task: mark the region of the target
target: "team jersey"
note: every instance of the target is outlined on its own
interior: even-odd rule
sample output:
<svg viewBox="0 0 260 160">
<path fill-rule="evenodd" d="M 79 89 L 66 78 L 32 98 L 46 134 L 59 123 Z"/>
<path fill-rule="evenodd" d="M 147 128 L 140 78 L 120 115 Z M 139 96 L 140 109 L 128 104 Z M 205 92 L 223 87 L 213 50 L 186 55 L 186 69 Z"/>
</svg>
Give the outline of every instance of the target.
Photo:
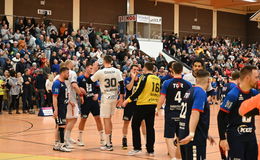
<svg viewBox="0 0 260 160">
<path fill-rule="evenodd" d="M 91 75 L 88 77 L 87 77 L 84 75 L 83 75 L 79 77 L 78 76 L 77 80 L 79 87 L 80 87 L 84 88 L 87 94 L 84 97 L 84 101 L 88 99 L 88 98 L 92 98 L 94 95 L 99 93 L 99 85 L 97 81 L 95 82 L 94 82 L 89 78 L 93 75 Z"/>
<path fill-rule="evenodd" d="M 100 70 L 98 70 L 92 77 L 91 75 L 91 80 L 94 82 L 99 81 L 100 85 L 101 95 L 102 95 L 101 99 L 106 99 L 115 100 L 118 98 L 119 88 L 119 82 L 123 80 L 121 71 L 113 67 L 109 67 L 111 68 L 104 68 Z"/>
<path fill-rule="evenodd" d="M 128 98 L 128 101 L 131 102 L 137 99 L 137 105 L 156 105 L 158 102 L 160 95 L 161 82 L 160 78 L 154 75 L 149 73 L 150 74 L 145 74 L 141 76 L 140 76 L 137 88 L 135 92 Z"/>
<path fill-rule="evenodd" d="M 223 101 L 224 99 L 229 92 L 235 87 L 237 86 L 235 83 L 231 82 L 230 83 L 226 83 L 223 87 L 221 91 L 221 97 Z"/>
<path fill-rule="evenodd" d="M 127 77 L 127 79 L 126 77 L 124 81 L 126 93 L 126 98 L 125 96 L 126 99 L 135 92 L 135 91 L 137 87 L 139 78 L 136 80 L 134 82 L 132 89 L 130 90 L 127 89 L 126 86 L 131 82 L 132 78 L 131 77 Z"/>
<path fill-rule="evenodd" d="M 58 97 L 57 99 L 58 103 L 58 107 L 63 107 L 67 108 L 66 107 L 68 103 L 68 96 L 69 98 L 68 93 L 69 95 L 68 90 L 68 88 L 67 88 L 65 83 L 60 81 L 61 80 L 55 80 L 52 87 L 52 93 L 53 95 L 57 95 Z"/>
<path fill-rule="evenodd" d="M 184 80 L 188 81 L 194 86 L 196 83 L 196 77 L 193 77 L 195 76 L 191 73 L 184 75 L 183 78 Z M 209 88 L 208 86 L 207 91 L 210 96 L 211 95 L 212 95 L 214 91 L 212 86 L 210 82 Z"/>
<path fill-rule="evenodd" d="M 77 103 L 76 92 L 74 88 L 72 88 L 71 84 L 73 83 L 77 83 L 77 75 L 75 71 L 69 70 L 69 76 L 68 80 L 65 80 L 65 83 L 68 89 L 69 95 L 69 100 L 73 102 L 73 103 Z M 59 77 L 59 75 L 57 75 L 54 79 L 54 81 L 58 79 Z"/>
<path fill-rule="evenodd" d="M 175 78 L 167 80 L 163 83 L 163 85 L 161 90 L 161 94 L 166 96 L 166 105 L 164 111 L 165 109 L 165 116 L 168 116 L 166 115 L 172 116 L 175 120 L 179 120 L 179 114 L 180 116 L 182 98 L 183 98 L 185 93 L 192 87 L 192 84 L 189 82 L 181 78 Z"/>
<path fill-rule="evenodd" d="M 255 118 L 254 116 L 248 117 L 244 117 L 240 116 L 238 112 L 241 104 L 244 101 L 258 94 L 258 93 L 259 92 L 254 89 L 252 89 L 248 92 L 247 93 L 242 91 L 239 87 L 235 87 L 228 93 L 222 104 L 220 109 L 225 112 L 228 113 L 228 117 L 227 134 L 230 134 L 234 136 L 238 136 L 242 139 L 247 140 L 254 137 L 255 131 Z"/>
<path fill-rule="evenodd" d="M 200 112 L 200 116 L 195 133 L 193 141 L 187 145 L 193 144 L 200 145 L 206 145 L 206 140 L 208 136 L 209 123 L 210 119 L 210 113 L 209 106 L 207 102 L 207 95 L 205 91 L 201 88 L 195 86 L 188 90 L 185 94 L 181 105 L 182 109 L 180 115 L 180 120 L 179 127 L 180 125 L 179 132 L 179 138 L 182 139 L 189 135 L 189 128 L 190 118 L 192 110 L 195 110 Z"/>
<path fill-rule="evenodd" d="M 162 83 L 163 82 L 172 78 L 174 78 L 170 75 L 172 74 L 168 74 L 166 75 L 162 77 L 161 78 Z"/>
</svg>

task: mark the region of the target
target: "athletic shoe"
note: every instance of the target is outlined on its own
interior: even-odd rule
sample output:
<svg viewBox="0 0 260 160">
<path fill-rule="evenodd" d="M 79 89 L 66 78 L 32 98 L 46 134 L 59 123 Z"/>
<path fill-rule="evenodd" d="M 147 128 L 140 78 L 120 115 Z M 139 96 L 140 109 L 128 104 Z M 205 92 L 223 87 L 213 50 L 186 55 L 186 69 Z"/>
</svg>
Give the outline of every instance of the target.
<svg viewBox="0 0 260 160">
<path fill-rule="evenodd" d="M 59 151 L 64 152 L 71 152 L 72 150 L 66 147 L 65 143 L 61 144 Z"/>
<path fill-rule="evenodd" d="M 75 139 L 70 138 L 69 139 L 69 143 L 74 144 L 78 143 L 74 140 Z"/>
<path fill-rule="evenodd" d="M 147 155 L 151 157 L 154 157 L 155 153 L 154 155 L 154 152 L 150 152 L 149 154 L 147 151 Z"/>
<path fill-rule="evenodd" d="M 109 145 L 105 145 L 100 148 L 100 149 L 104 151 L 113 151 L 113 146 L 112 145 L 108 146 Z"/>
<path fill-rule="evenodd" d="M 53 149 L 55 151 L 59 151 L 60 150 L 60 146 L 61 146 L 59 142 L 55 142 Z"/>
<path fill-rule="evenodd" d="M 122 139 L 122 147 L 124 150 L 127 149 L 128 145 L 127 147 L 127 139 L 128 138 L 124 137 Z"/>
<path fill-rule="evenodd" d="M 69 149 L 74 149 L 74 146 L 70 143 L 65 143 L 65 147 Z"/>
<path fill-rule="evenodd" d="M 78 138 L 77 143 L 77 145 L 80 146 L 85 146 L 84 142 L 79 140 Z"/>
<path fill-rule="evenodd" d="M 129 155 L 134 156 L 132 155 L 136 155 L 142 153 L 142 151 L 140 150 L 131 150 L 133 151 L 129 151 L 128 154 Z"/>
</svg>

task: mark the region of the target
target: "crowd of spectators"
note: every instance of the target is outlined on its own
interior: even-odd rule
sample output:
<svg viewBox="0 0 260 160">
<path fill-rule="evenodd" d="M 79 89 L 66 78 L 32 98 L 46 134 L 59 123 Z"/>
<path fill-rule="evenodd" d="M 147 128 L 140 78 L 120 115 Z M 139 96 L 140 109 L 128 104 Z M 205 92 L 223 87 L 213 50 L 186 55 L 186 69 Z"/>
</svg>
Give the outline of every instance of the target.
<svg viewBox="0 0 260 160">
<path fill-rule="evenodd" d="M 74 64 L 74 70 L 79 74 L 83 73 L 87 61 L 97 61 L 101 66 L 104 55 L 111 55 L 113 59 L 113 66 L 119 69 L 123 72 L 123 76 L 125 77 L 132 64 L 136 64 L 142 67 L 146 62 L 151 61 L 155 64 L 157 75 L 162 77 L 168 74 L 166 61 L 162 54 L 156 58 L 151 58 L 140 51 L 139 43 L 136 37 L 137 36 L 119 33 L 118 29 L 114 26 L 105 30 L 95 29 L 92 23 L 86 25 L 82 25 L 79 30 L 74 31 L 71 23 L 63 23 L 58 27 L 54 25 L 51 21 L 45 20 L 37 22 L 33 19 L 27 18 L 17 18 L 14 23 L 14 29 L 10 28 L 6 17 L 2 17 L 0 24 L 0 103 L 11 114 L 13 109 L 16 109 L 16 113 L 19 114 L 19 103 L 21 103 L 23 113 L 34 113 L 34 108 L 46 106 L 51 106 L 51 86 L 55 75 L 59 73 L 59 64 L 70 58 Z M 230 76 L 233 70 L 238 70 L 247 64 L 260 65 L 259 60 L 259 53 L 260 45 L 256 44 L 250 44 L 246 46 L 238 39 L 231 40 L 226 38 L 207 39 L 201 35 L 184 37 L 181 41 L 175 34 L 168 35 L 164 33 L 162 37 L 164 51 L 190 66 L 193 60 L 198 57 L 202 59 L 206 62 L 206 66 L 212 75 L 221 85 L 225 78 Z M 0 113 L 2 113 L 2 108 L 0 104 Z"/>
<path fill-rule="evenodd" d="M 33 108 L 51 105 L 49 92 L 53 79 L 59 72 L 59 64 L 69 59 L 73 61 L 75 71 L 80 74 L 84 71 L 87 61 L 97 61 L 101 66 L 103 59 L 101 58 L 105 55 L 111 55 L 113 58 L 113 65 L 122 71 L 125 75 L 132 64 L 137 64 L 141 67 L 145 62 L 150 61 L 149 57 L 143 54 L 139 50 L 139 43 L 135 36 L 120 34 L 115 26 L 105 29 L 102 33 L 100 29 L 96 30 L 91 22 L 89 25 L 83 25 L 79 30 L 74 31 L 71 24 L 62 23 L 58 29 L 51 21 L 46 20 L 37 22 L 33 19 L 27 18 L 17 18 L 14 23 L 14 29 L 10 28 L 6 17 L 3 17 L 0 23 L 0 90 L 0 104 L 5 101 L 4 109 L 9 109 L 9 113 L 12 114 L 12 110 L 16 108 L 16 113 L 19 114 L 19 103 L 22 99 L 22 107 L 23 113 L 34 113 Z M 11 100 L 11 105 L 7 104 L 8 100 Z M 3 108 L 0 107 L 0 114 Z"/>
<path fill-rule="evenodd" d="M 199 58 L 205 61 L 206 68 L 210 73 L 213 78 L 213 82 L 215 82 L 215 88 L 219 96 L 222 87 L 226 83 L 230 77 L 232 72 L 237 70 L 238 71 L 246 65 L 254 65 L 260 68 L 260 44 L 256 42 L 255 44 L 247 44 L 247 45 L 238 38 L 231 39 L 228 37 L 220 37 L 213 39 L 211 38 L 207 39 L 202 35 L 198 34 L 185 37 L 181 40 L 177 35 L 173 33 L 169 35 L 163 32 L 163 48 L 166 53 L 178 59 L 190 67 L 194 59 Z"/>
</svg>

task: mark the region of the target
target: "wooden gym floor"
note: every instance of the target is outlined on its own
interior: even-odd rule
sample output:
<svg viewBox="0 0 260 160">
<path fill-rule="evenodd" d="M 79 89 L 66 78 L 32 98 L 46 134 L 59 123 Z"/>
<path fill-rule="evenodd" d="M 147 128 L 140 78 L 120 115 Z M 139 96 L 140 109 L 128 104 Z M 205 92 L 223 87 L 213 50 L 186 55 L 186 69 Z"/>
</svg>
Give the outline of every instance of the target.
<svg viewBox="0 0 260 160">
<path fill-rule="evenodd" d="M 131 130 L 129 126 L 128 143 L 128 150 L 121 150 L 121 140 L 122 136 L 121 131 L 123 123 L 122 118 L 123 109 L 117 109 L 113 119 L 113 139 L 114 151 L 100 151 L 99 147 L 99 135 L 96 129 L 95 123 L 91 114 L 86 124 L 86 130 L 84 134 L 85 147 L 77 147 L 70 153 L 65 153 L 54 151 L 52 150 L 54 139 L 54 130 L 55 124 L 52 117 L 39 117 L 36 115 L 23 114 L 19 115 L 14 114 L 9 116 L 6 111 L 0 117 L 0 160 L 61 160 L 69 159 L 92 160 L 108 160 L 112 159 L 121 160 L 134 160 L 143 159 L 152 160 L 150 159 L 166 160 L 170 159 L 167 155 L 167 150 L 163 135 L 164 125 L 162 112 L 156 119 L 155 126 L 156 135 L 155 150 L 155 157 L 150 157 L 146 156 L 145 151 L 141 154 L 137 156 L 128 156 L 127 152 L 132 149 Z M 216 116 L 219 108 L 215 106 L 211 108 L 211 114 L 210 133 L 218 143 L 218 134 Z M 208 145 L 207 152 L 207 160 L 220 160 L 218 145 L 210 146 Z M 256 123 L 258 140 L 260 140 L 260 119 L 258 116 Z M 72 138 L 77 139 L 78 133 L 77 127 L 78 122 L 72 133 Z"/>
</svg>

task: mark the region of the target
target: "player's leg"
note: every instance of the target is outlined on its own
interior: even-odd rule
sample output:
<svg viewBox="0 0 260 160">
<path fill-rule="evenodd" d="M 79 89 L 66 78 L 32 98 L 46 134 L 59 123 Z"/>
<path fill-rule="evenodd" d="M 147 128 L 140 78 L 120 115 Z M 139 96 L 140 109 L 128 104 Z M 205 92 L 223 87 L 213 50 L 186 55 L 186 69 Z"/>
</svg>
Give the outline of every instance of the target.
<svg viewBox="0 0 260 160">
<path fill-rule="evenodd" d="M 248 159 L 253 160 L 257 160 L 258 158 L 258 146 L 256 138 L 254 140 L 247 142 L 245 149 L 246 150 L 245 153 L 245 159 L 248 160 L 246 159 L 250 160 Z"/>
<path fill-rule="evenodd" d="M 122 135 L 123 133 L 122 143 L 122 147 L 123 149 L 127 149 L 127 140 L 128 128 L 133 115 L 133 107 L 135 107 L 130 104 L 132 103 L 128 104 L 124 109 L 123 122 Z"/>
<path fill-rule="evenodd" d="M 102 103 L 101 104 L 100 115 L 103 119 L 105 131 L 105 145 L 101 147 L 101 150 L 106 150 L 111 151 L 113 150 L 112 143 L 112 123 L 111 119 L 112 113 L 114 109 L 112 109 L 116 107 L 117 106 L 113 104 L 115 103 L 108 102 L 104 102 Z"/>
<path fill-rule="evenodd" d="M 78 127 L 79 131 L 79 133 L 77 143 L 79 146 L 83 146 L 85 145 L 83 139 L 83 135 L 86 121 L 87 121 L 88 116 L 90 112 L 90 105 L 87 105 L 87 102 L 83 103 L 85 104 L 82 104 L 80 108 L 81 116 L 80 122 Z"/>
<path fill-rule="evenodd" d="M 100 145 L 104 145 L 104 131 L 102 122 L 100 116 L 100 107 L 98 103 L 98 101 L 93 101 L 93 103 L 92 103 L 90 111 L 94 117 L 96 124 L 97 129 L 100 135 Z"/>
<path fill-rule="evenodd" d="M 239 140 L 239 139 L 234 136 L 229 136 L 228 134 L 227 139 L 229 145 L 228 158 L 229 159 L 242 159 L 240 160 L 244 159 L 245 151 L 245 144 Z"/>
<path fill-rule="evenodd" d="M 67 124 L 65 130 L 65 141 L 68 148 L 73 148 L 72 143 L 76 143 L 76 141 L 72 139 L 71 138 L 71 134 L 72 130 L 75 125 L 77 121 L 78 115 L 78 107 L 76 103 L 74 108 L 69 104 L 67 108 L 67 114 L 66 118 L 67 120 Z"/>
<path fill-rule="evenodd" d="M 56 120 L 57 126 L 58 124 L 59 138 L 60 138 L 59 151 L 65 152 L 69 152 L 71 151 L 70 149 L 66 147 L 65 140 L 65 135 L 64 137 L 66 125 L 66 109 L 65 107 L 63 108 L 58 108 L 58 118 Z"/>
<path fill-rule="evenodd" d="M 141 129 L 144 141 L 145 139 L 145 142 L 147 137 L 146 128 L 145 121 L 143 120 L 141 124 Z"/>
<path fill-rule="evenodd" d="M 144 112 L 142 108 L 141 107 L 143 106 L 137 106 L 135 112 L 134 112 L 131 124 L 132 130 L 132 137 L 133 145 L 134 149 L 127 154 L 131 155 L 135 155 L 139 153 L 141 153 L 142 147 L 141 149 L 141 144 L 140 129 L 141 123 L 144 118 Z"/>
<path fill-rule="evenodd" d="M 147 138 L 146 147 L 148 154 L 152 156 L 154 153 L 155 134 L 154 126 L 155 114 L 155 107 L 157 106 L 149 106 L 144 108 L 145 110 L 145 118 L 146 130 L 148 134 L 147 133 Z"/>
<path fill-rule="evenodd" d="M 175 153 L 176 147 L 174 145 L 174 139 L 175 131 L 174 124 L 174 120 L 172 120 L 170 116 L 165 116 L 164 135 L 168 151 L 169 154 L 171 158 L 176 158 Z"/>
</svg>

